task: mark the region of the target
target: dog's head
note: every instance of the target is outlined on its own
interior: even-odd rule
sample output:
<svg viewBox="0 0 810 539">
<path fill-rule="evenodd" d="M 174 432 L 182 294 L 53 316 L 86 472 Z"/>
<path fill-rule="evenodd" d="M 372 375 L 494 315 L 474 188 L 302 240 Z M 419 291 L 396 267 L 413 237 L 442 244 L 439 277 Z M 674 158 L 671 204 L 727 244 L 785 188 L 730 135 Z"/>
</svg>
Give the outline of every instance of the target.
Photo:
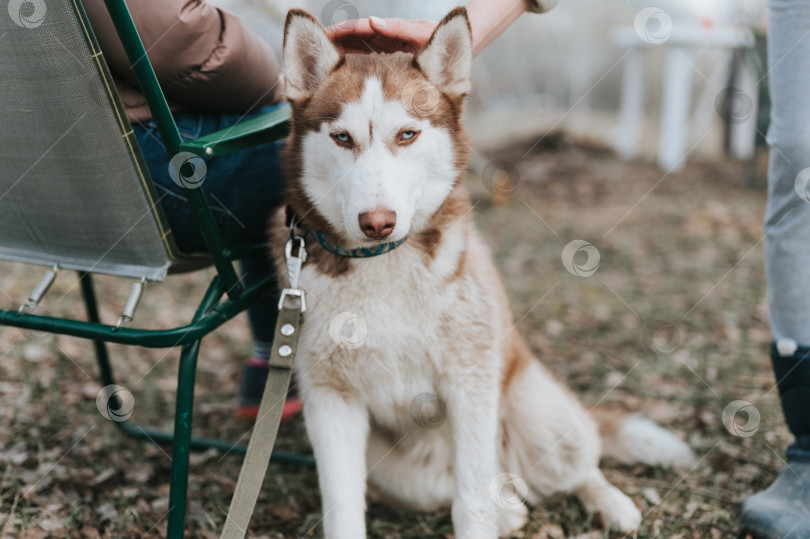
<svg viewBox="0 0 810 539">
<path fill-rule="evenodd" d="M 467 147 L 460 121 L 462 101 L 469 89 L 472 54 L 471 32 L 465 9 L 457 7 L 440 22 L 428 43 L 416 54 L 343 54 L 330 40 L 321 24 L 304 10 L 290 10 L 285 25 L 283 58 L 286 95 L 292 106 L 292 133 L 287 160 L 288 199 L 296 211 L 307 214 L 310 223 L 352 245 L 398 240 L 424 229 L 456 184 L 467 163 Z"/>
</svg>

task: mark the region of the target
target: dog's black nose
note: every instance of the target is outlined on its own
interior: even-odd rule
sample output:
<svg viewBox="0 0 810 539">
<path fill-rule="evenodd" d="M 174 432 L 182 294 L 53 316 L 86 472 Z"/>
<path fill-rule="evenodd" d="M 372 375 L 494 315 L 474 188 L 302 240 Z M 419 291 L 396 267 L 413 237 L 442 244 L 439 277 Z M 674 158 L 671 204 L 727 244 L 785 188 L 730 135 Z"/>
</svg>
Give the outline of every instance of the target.
<svg viewBox="0 0 810 539">
<path fill-rule="evenodd" d="M 396 223 L 396 212 L 388 210 L 383 210 L 379 209 L 361 213 L 359 216 L 359 224 L 361 229 L 367 237 L 375 239 L 381 239 L 390 235 L 394 230 Z"/>
</svg>

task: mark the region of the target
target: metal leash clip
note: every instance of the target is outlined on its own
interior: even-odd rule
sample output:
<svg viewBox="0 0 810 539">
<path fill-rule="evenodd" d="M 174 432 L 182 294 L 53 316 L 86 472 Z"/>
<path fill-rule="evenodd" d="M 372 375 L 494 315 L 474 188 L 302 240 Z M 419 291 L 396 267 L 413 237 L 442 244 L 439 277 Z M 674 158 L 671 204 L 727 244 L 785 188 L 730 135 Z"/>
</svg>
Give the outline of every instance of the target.
<svg viewBox="0 0 810 539">
<path fill-rule="evenodd" d="M 282 290 L 278 307 L 280 311 L 285 303 L 286 297 L 296 297 L 300 298 L 302 314 L 306 309 L 304 291 L 298 287 L 298 282 L 303 264 L 306 260 L 307 254 L 303 237 L 294 234 L 287 242 L 285 248 L 285 255 L 289 281 L 289 287 Z M 298 248 L 297 253 L 293 256 L 293 246 L 298 241 Z"/>
</svg>

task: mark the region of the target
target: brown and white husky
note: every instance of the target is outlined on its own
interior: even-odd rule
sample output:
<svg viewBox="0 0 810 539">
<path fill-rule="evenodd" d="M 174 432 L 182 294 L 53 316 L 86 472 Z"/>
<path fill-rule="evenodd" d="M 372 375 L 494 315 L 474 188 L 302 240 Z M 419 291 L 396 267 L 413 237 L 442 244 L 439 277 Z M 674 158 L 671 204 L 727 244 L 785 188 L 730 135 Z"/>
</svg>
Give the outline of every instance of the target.
<svg viewBox="0 0 810 539">
<path fill-rule="evenodd" d="M 599 422 L 584 410 L 573 394 L 536 360 L 514 326 L 500 277 L 471 219 L 469 198 L 460 182 L 467 166 L 468 148 L 460 118 L 463 101 L 470 88 L 471 32 L 465 9 L 457 7 L 440 22 L 429 42 L 417 54 L 344 54 L 333 45 L 320 23 L 305 11 L 291 10 L 286 20 L 283 55 L 286 96 L 292 106 L 292 130 L 286 158 L 287 207 L 272 218 L 272 244 L 281 276 L 286 274 L 282 253 L 290 232 L 285 217 L 294 212 L 297 232 L 305 237 L 308 256 L 299 280 L 308 300 L 296 364 L 306 426 L 317 460 L 326 538 L 357 539 L 366 536 L 365 514 L 367 490 L 384 501 L 421 511 L 450 506 L 456 538 L 492 538 L 519 530 L 527 521 L 527 506 L 558 492 L 575 492 L 589 512 L 598 513 L 605 526 L 627 532 L 638 527 L 642 516 L 632 500 L 606 481 L 597 464 L 603 455 L 652 464 L 687 463 L 693 454 L 681 440 L 645 419 L 611 415 Z"/>
</svg>

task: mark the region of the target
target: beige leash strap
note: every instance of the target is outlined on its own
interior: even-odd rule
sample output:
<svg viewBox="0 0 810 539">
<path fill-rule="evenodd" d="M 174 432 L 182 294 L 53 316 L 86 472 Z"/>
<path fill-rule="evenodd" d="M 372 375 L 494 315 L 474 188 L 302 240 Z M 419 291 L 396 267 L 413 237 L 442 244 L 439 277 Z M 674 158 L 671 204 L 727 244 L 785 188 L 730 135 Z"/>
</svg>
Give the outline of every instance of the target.
<svg viewBox="0 0 810 539">
<path fill-rule="evenodd" d="M 303 291 L 297 288 L 298 273 L 306 257 L 303 240 L 297 236 L 288 242 L 287 258 L 291 287 L 283 290 L 279 306 L 280 311 L 275 331 L 273 348 L 269 362 L 269 372 L 253 432 L 251 436 L 222 534 L 220 539 L 241 539 L 245 537 L 266 472 L 278 430 L 294 363 L 305 305 Z M 297 240 L 301 241 L 297 256 L 292 256 L 290 246 Z M 288 303 L 295 304 L 289 308 Z"/>
</svg>

